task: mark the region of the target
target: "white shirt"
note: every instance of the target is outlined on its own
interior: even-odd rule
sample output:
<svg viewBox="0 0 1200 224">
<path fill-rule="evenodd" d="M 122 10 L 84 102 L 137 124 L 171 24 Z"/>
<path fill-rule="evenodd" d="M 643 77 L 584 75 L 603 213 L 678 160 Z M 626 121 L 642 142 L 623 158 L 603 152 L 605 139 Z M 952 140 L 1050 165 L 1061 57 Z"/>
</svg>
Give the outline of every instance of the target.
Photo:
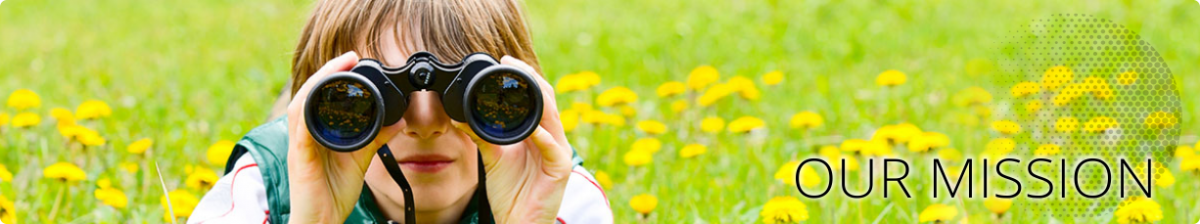
<svg viewBox="0 0 1200 224">
<path fill-rule="evenodd" d="M 233 170 L 225 176 L 219 179 L 212 189 L 203 197 L 188 220 L 188 224 L 209 223 L 221 224 L 238 223 L 266 223 L 269 211 L 265 187 L 261 172 L 253 158 L 247 154 L 237 160 Z M 569 224 L 582 223 L 613 223 L 613 216 L 609 202 L 601 187 L 591 174 L 581 166 L 575 166 L 569 178 L 557 217 L 557 222 Z"/>
</svg>

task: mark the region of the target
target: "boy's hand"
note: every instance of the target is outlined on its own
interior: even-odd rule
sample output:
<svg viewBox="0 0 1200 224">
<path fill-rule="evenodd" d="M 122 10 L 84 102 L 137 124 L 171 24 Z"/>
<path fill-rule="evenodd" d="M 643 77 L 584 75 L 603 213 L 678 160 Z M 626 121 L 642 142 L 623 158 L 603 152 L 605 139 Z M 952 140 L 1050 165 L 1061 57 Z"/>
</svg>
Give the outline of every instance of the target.
<svg viewBox="0 0 1200 224">
<path fill-rule="evenodd" d="M 479 148 L 486 173 L 486 189 L 491 208 L 497 223 L 554 223 L 560 206 L 567 181 L 571 173 L 571 149 L 566 137 L 560 120 L 554 93 L 551 85 L 529 65 L 522 61 L 505 55 L 501 60 L 501 64 L 515 66 L 534 77 L 543 95 L 543 112 L 540 125 L 529 138 L 515 144 L 500 146 L 481 140 L 466 123 L 454 122 L 455 127 L 469 135 Z"/>
<path fill-rule="evenodd" d="M 343 223 L 360 197 L 365 173 L 377 150 L 401 130 L 397 125 L 385 126 L 371 143 L 359 150 L 351 152 L 336 152 L 323 147 L 315 141 L 309 132 L 304 115 L 304 109 L 309 93 L 320 80 L 333 73 L 350 70 L 356 65 L 359 58 L 355 52 L 349 52 L 327 62 L 323 67 L 305 81 L 293 98 L 287 109 L 288 121 L 289 150 L 287 159 L 291 208 L 290 223 Z"/>
</svg>

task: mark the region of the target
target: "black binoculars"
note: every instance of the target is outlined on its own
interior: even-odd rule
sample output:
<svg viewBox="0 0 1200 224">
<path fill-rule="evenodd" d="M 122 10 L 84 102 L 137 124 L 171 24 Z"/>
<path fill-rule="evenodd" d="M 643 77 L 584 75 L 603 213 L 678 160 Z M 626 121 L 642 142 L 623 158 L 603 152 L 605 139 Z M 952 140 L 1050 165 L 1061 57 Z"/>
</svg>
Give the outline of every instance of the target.
<svg viewBox="0 0 1200 224">
<path fill-rule="evenodd" d="M 428 52 L 419 52 L 409 57 L 405 65 L 399 68 L 390 68 L 373 59 L 362 59 L 349 72 L 338 72 L 321 79 L 307 97 L 304 118 L 310 133 L 319 144 L 336 151 L 354 151 L 364 147 L 377 136 L 382 127 L 392 125 L 400 120 L 408 107 L 408 93 L 425 90 L 439 92 L 445 113 L 453 120 L 467 123 L 474 133 L 487 142 L 500 145 L 512 144 L 527 138 L 538 126 L 542 115 L 543 99 L 537 82 L 530 75 L 515 67 L 501 64 L 493 57 L 485 53 L 474 53 L 467 56 L 458 63 L 449 65 L 440 63 L 434 55 Z"/>
</svg>

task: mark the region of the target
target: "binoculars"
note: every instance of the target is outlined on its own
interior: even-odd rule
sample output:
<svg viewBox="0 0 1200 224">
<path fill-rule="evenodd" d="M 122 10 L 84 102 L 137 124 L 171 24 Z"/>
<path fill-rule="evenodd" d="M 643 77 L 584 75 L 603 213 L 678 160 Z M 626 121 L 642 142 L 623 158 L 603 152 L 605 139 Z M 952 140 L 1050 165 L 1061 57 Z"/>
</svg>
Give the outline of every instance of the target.
<svg viewBox="0 0 1200 224">
<path fill-rule="evenodd" d="M 443 108 L 450 118 L 456 121 L 467 123 L 474 133 L 483 140 L 493 144 L 506 145 L 518 142 L 528 137 L 538 126 L 542 115 L 543 101 L 540 88 L 532 76 L 515 67 L 501 64 L 493 57 L 485 53 L 474 53 L 465 57 L 457 64 L 443 64 L 430 52 L 419 52 L 409 57 L 405 65 L 399 68 L 390 68 L 373 59 L 362 59 L 350 71 L 334 73 L 320 80 L 307 97 L 304 118 L 310 133 L 318 143 L 330 149 L 343 152 L 354 151 L 364 147 L 377 136 L 382 127 L 392 125 L 400 120 L 408 107 L 409 94 L 415 91 L 433 91 L 439 93 Z"/>
</svg>

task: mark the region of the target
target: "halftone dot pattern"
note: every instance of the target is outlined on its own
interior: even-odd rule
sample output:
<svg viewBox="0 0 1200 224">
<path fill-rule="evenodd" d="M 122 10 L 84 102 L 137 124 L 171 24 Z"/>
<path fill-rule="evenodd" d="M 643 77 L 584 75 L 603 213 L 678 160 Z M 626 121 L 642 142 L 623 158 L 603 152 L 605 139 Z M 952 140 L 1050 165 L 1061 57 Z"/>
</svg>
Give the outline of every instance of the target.
<svg viewBox="0 0 1200 224">
<path fill-rule="evenodd" d="M 1023 171 L 1020 178 L 1025 185 L 1017 208 L 1023 208 L 1027 214 L 1042 216 L 1050 215 L 1063 219 L 1111 216 L 1122 200 L 1121 191 L 1128 197 L 1144 195 L 1127 171 L 1122 190 L 1121 159 L 1125 159 L 1146 185 L 1146 159 L 1154 160 L 1155 178 L 1162 172 L 1160 161 L 1166 161 L 1180 134 L 1180 97 L 1170 70 L 1153 46 L 1125 27 L 1105 19 L 1083 14 L 1057 14 L 1025 24 L 1015 30 L 1000 44 L 997 74 L 985 85 L 997 97 L 993 128 L 996 138 L 1010 138 L 1016 143 L 1010 157 L 1021 158 L 1026 165 L 1035 158 L 1050 158 L 1053 163 L 1040 163 L 1031 170 L 1053 182 L 1053 193 L 1045 199 L 1029 199 L 1027 194 L 1040 194 L 1048 191 L 1049 185 Z M 1080 167 L 1076 177 L 1076 166 L 1086 158 L 1096 158 L 1106 163 L 1112 174 L 1107 174 L 1100 163 L 1090 162 Z M 1105 191 L 1105 184 L 1111 184 L 1107 193 L 1097 198 L 1087 198 L 1076 189 L 1076 182 L 1085 194 L 1098 194 Z M 1066 159 L 1065 168 L 1061 159 Z"/>
</svg>

